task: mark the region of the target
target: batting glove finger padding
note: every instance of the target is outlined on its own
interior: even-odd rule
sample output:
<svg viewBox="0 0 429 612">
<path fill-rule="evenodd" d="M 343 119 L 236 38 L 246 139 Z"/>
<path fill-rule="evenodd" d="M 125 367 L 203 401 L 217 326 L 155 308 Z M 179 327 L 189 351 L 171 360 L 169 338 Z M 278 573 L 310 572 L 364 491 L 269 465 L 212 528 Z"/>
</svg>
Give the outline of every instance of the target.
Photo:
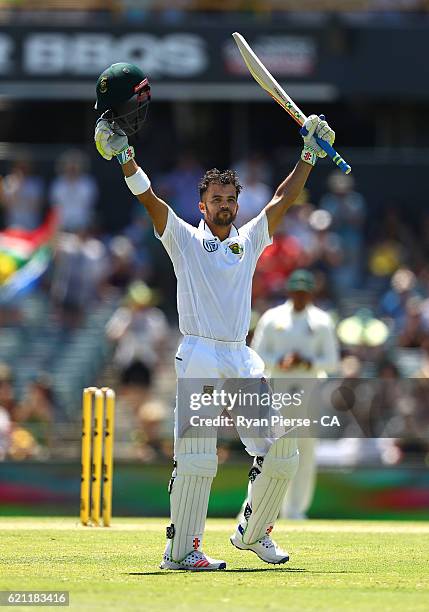
<svg viewBox="0 0 429 612">
<path fill-rule="evenodd" d="M 122 130 L 116 126 L 114 122 L 111 122 L 104 118 L 105 112 L 98 120 L 96 124 L 94 138 L 97 150 L 104 159 L 110 160 L 128 147 L 128 138 Z"/>
<path fill-rule="evenodd" d="M 335 140 L 335 133 L 330 127 L 328 123 L 323 119 L 316 127 L 315 131 L 315 135 L 319 138 L 328 142 L 332 146 Z M 326 157 L 326 152 L 321 149 L 317 153 L 318 157 Z"/>
<path fill-rule="evenodd" d="M 324 120 L 324 116 L 310 115 L 303 124 L 303 127 L 309 132 L 303 137 L 304 141 L 304 149 L 300 158 L 314 166 L 318 158 L 324 158 L 327 154 L 316 141 L 315 136 L 327 142 L 332 146 L 335 139 L 335 132 L 330 127 L 328 123 Z"/>
<path fill-rule="evenodd" d="M 318 137 L 324 140 L 327 140 L 331 145 L 334 143 L 335 139 L 335 133 L 330 127 L 326 121 L 321 121 L 316 128 L 315 132 Z"/>
<path fill-rule="evenodd" d="M 113 153 L 109 149 L 108 141 L 111 137 L 113 133 L 109 126 L 108 122 L 104 120 L 99 119 L 96 125 L 94 138 L 97 150 L 102 157 L 108 160 L 112 159 Z"/>
<path fill-rule="evenodd" d="M 321 120 L 318 116 L 313 114 L 308 117 L 304 123 L 302 127 L 306 128 L 306 129 L 308 133 L 304 136 L 303 135 L 304 143 L 307 144 L 312 140 L 314 132 L 315 132 L 317 127 Z"/>
</svg>

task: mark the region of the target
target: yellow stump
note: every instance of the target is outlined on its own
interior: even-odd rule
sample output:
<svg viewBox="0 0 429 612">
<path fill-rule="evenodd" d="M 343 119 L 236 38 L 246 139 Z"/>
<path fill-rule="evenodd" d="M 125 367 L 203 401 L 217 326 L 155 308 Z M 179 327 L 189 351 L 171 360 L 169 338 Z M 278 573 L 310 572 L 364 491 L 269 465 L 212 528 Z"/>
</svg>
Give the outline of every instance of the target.
<svg viewBox="0 0 429 612">
<path fill-rule="evenodd" d="M 87 525 L 89 520 L 90 508 L 90 488 L 91 466 L 91 459 L 92 407 L 92 389 L 88 388 L 83 390 L 83 397 L 82 406 L 83 410 L 82 417 L 82 443 L 81 466 L 81 483 L 80 506 L 80 519 L 82 524 Z"/>
<path fill-rule="evenodd" d="M 111 389 L 107 388 L 103 388 L 105 400 L 105 417 L 104 440 L 103 473 L 103 523 L 105 527 L 110 526 L 112 510 L 112 489 L 113 467 L 114 428 L 114 420 L 115 392 Z"/>
<path fill-rule="evenodd" d="M 101 500 L 102 502 L 103 526 L 110 526 L 112 510 L 113 449 L 114 443 L 114 427 L 115 393 L 112 389 L 105 387 L 100 389 L 95 387 L 84 388 L 82 403 L 82 450 L 80 519 L 83 525 L 91 524 L 97 527 L 100 523 L 100 518 Z"/>
<path fill-rule="evenodd" d="M 91 477 L 92 481 L 91 492 L 91 520 L 93 524 L 98 526 L 100 518 L 101 496 L 102 455 L 103 443 L 103 429 L 104 395 L 102 391 L 98 389 L 95 393 L 94 410 L 93 448 L 92 459 L 92 472 Z"/>
</svg>

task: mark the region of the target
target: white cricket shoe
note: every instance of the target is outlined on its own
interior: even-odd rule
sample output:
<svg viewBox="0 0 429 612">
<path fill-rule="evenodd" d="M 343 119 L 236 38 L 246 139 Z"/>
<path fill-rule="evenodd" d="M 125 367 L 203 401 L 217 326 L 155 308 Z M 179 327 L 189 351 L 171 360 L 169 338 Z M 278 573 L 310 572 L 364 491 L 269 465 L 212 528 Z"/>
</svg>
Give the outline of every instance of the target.
<svg viewBox="0 0 429 612">
<path fill-rule="evenodd" d="M 288 552 L 284 551 L 267 535 L 263 536 L 263 538 L 252 544 L 245 544 L 242 539 L 242 535 L 244 530 L 242 526 L 238 525 L 236 532 L 230 537 L 230 542 L 237 548 L 241 550 L 249 550 L 255 553 L 262 560 L 271 564 L 283 564 L 290 560 Z"/>
<path fill-rule="evenodd" d="M 163 560 L 160 565 L 160 569 L 197 571 L 207 571 L 222 570 L 226 569 L 226 561 L 216 560 L 207 557 L 203 552 L 196 550 L 190 553 L 180 562 L 173 561 L 168 553 L 164 554 Z"/>
</svg>

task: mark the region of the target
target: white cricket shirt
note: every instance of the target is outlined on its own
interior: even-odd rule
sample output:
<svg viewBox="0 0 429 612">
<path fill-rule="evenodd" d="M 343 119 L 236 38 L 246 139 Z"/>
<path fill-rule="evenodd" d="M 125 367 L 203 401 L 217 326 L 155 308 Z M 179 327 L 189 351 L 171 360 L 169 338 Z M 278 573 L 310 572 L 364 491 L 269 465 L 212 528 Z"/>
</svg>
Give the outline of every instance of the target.
<svg viewBox="0 0 429 612">
<path fill-rule="evenodd" d="M 166 227 L 161 237 L 155 232 L 167 251 L 172 261 L 177 279 L 177 303 L 179 319 L 179 327 L 182 334 L 199 336 L 224 341 L 245 341 L 250 322 L 252 278 L 258 258 L 266 246 L 273 242 L 268 232 L 268 221 L 264 210 L 257 216 L 238 230 L 233 225 L 229 237 L 222 241 L 214 235 L 202 219 L 197 228 L 183 221 L 169 208 Z"/>
<path fill-rule="evenodd" d="M 264 361 L 268 374 L 273 377 L 284 377 L 315 378 L 327 373 L 335 372 L 339 365 L 338 345 L 334 325 L 329 315 L 319 308 L 313 305 L 309 305 L 301 312 L 294 312 L 292 300 L 288 300 L 286 303 L 266 311 L 257 324 L 252 343 L 252 347 Z M 312 363 L 312 367 L 308 369 L 298 366 L 286 372 L 277 367 L 279 360 L 292 352 L 297 352 L 305 359 Z"/>
</svg>

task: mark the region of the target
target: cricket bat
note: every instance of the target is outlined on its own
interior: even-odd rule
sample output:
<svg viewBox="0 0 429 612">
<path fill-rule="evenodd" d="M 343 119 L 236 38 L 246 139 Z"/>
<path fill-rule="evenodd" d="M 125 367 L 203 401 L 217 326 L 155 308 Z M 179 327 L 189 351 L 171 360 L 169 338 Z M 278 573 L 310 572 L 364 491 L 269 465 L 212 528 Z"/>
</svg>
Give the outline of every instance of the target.
<svg viewBox="0 0 429 612">
<path fill-rule="evenodd" d="M 242 35 L 235 31 L 232 35 L 244 60 L 251 74 L 256 81 L 300 126 L 302 126 L 307 118 L 301 110 L 287 94 L 266 68 L 248 44 Z M 339 168 L 346 174 L 351 173 L 351 167 L 335 150 L 329 143 L 315 136 L 316 141 Z M 300 134 L 306 135 L 307 131 L 301 127 Z"/>
</svg>

